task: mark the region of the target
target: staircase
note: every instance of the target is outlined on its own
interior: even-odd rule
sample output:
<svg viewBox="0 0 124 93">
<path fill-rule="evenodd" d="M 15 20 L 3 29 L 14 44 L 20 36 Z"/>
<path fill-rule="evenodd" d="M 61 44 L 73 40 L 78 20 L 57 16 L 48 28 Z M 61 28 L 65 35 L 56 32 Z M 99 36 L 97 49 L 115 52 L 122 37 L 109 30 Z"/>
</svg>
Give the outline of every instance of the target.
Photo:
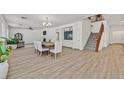
<svg viewBox="0 0 124 93">
<path fill-rule="evenodd" d="M 88 50 L 95 51 L 96 49 L 96 38 L 98 34 L 99 33 L 91 33 L 89 38 L 85 46 L 84 50 Z"/>
<path fill-rule="evenodd" d="M 93 33 L 91 32 L 90 36 L 84 49 L 85 50 L 89 50 L 98 52 L 99 50 L 99 46 L 101 41 L 102 35 L 104 31 L 104 24 L 102 22 L 100 29 L 98 33 Z"/>
</svg>

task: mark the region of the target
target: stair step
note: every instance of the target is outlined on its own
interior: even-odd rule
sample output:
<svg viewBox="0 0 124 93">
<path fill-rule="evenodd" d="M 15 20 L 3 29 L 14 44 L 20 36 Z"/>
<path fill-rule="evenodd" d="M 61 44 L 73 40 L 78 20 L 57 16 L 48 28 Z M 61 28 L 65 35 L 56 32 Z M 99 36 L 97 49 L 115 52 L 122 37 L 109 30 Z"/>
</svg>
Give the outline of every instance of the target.
<svg viewBox="0 0 124 93">
<path fill-rule="evenodd" d="M 94 47 L 95 49 L 96 45 L 87 45 L 87 47 Z"/>
<path fill-rule="evenodd" d="M 96 45 L 96 42 L 88 42 L 87 45 Z"/>
<path fill-rule="evenodd" d="M 87 44 L 96 44 L 96 41 L 88 41 Z"/>
<path fill-rule="evenodd" d="M 95 48 L 87 47 L 84 49 L 87 50 L 95 51 Z"/>
<path fill-rule="evenodd" d="M 96 47 L 96 37 L 98 33 L 91 33 L 91 34 L 87 42 L 87 44 L 86 44 L 84 49 L 87 50 L 95 51 Z"/>
<path fill-rule="evenodd" d="M 96 47 L 96 44 L 88 44 L 85 46 Z"/>
</svg>

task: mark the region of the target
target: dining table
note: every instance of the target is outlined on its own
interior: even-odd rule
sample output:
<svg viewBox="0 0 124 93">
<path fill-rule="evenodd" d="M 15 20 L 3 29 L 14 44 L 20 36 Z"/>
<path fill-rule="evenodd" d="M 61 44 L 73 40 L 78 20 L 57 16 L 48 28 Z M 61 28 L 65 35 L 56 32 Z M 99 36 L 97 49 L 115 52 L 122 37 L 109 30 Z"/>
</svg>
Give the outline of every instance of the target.
<svg viewBox="0 0 124 93">
<path fill-rule="evenodd" d="M 54 42 L 42 42 L 42 44 L 44 47 L 49 48 L 49 51 L 48 51 L 50 54 L 50 49 L 53 48 L 54 48 Z"/>
</svg>

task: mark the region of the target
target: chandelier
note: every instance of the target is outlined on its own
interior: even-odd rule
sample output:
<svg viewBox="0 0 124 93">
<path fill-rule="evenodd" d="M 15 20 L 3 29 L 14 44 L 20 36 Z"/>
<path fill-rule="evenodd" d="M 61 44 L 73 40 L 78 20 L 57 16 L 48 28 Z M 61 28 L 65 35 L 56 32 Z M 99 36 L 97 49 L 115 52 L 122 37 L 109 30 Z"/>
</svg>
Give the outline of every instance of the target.
<svg viewBox="0 0 124 93">
<path fill-rule="evenodd" d="M 46 17 L 46 21 L 44 21 L 42 25 L 45 27 L 51 27 L 52 25 L 52 24 L 48 19 L 48 17 Z"/>
</svg>

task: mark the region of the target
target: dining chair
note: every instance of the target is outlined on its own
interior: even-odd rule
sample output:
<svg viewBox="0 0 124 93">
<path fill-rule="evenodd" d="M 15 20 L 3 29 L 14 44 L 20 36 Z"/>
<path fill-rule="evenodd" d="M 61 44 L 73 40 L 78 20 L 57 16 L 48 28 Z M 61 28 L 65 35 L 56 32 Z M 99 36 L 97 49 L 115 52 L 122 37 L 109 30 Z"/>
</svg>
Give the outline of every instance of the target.
<svg viewBox="0 0 124 93">
<path fill-rule="evenodd" d="M 38 51 L 37 41 L 34 41 L 34 44 L 35 52 L 39 52 Z"/>
<path fill-rule="evenodd" d="M 50 53 L 54 53 L 55 57 L 55 60 L 57 55 L 57 54 L 62 52 L 62 43 L 58 41 L 56 41 L 54 47 L 54 49 L 52 49 L 51 48 Z"/>
<path fill-rule="evenodd" d="M 50 51 L 49 50 L 48 48 L 43 48 L 42 46 L 42 42 L 41 41 L 37 41 L 38 51 L 39 51 L 39 55 L 42 55 L 42 52 Z"/>
</svg>

